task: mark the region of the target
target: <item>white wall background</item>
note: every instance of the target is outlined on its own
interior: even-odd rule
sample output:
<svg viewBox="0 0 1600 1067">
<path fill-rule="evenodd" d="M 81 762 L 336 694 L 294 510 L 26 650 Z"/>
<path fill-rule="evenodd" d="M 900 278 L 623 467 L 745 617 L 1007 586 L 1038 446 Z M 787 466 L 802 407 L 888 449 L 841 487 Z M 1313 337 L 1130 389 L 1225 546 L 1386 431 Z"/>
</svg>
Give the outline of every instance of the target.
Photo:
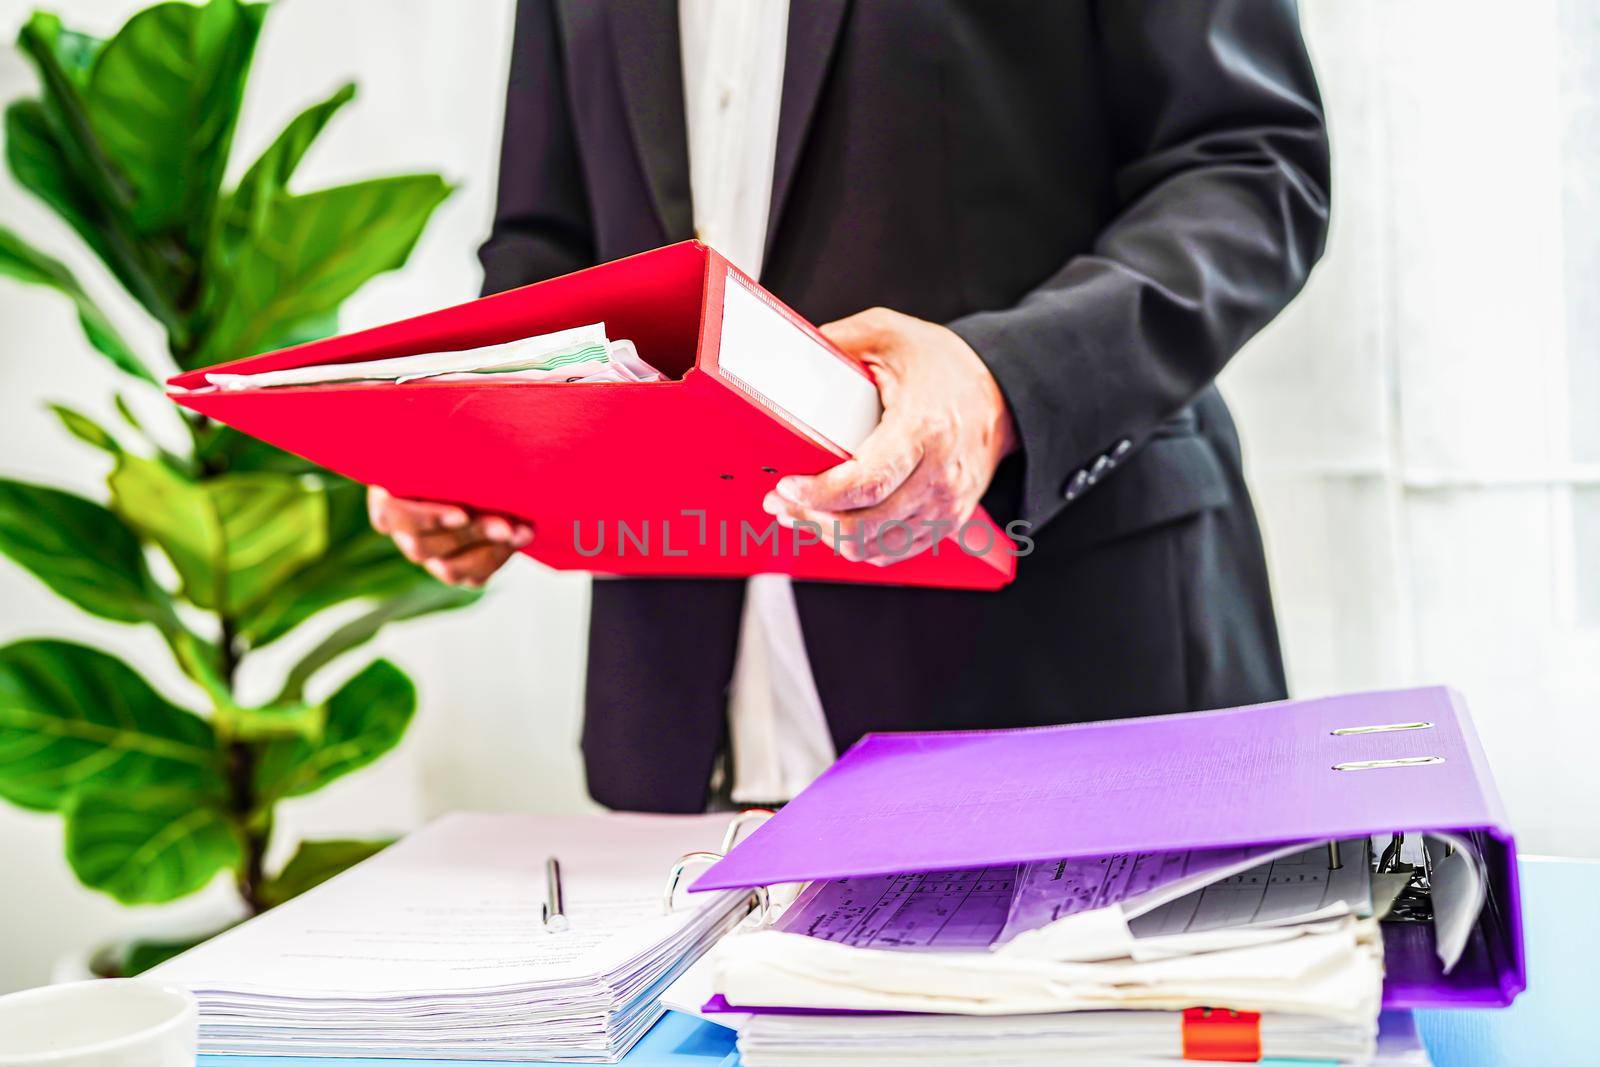
<svg viewBox="0 0 1600 1067">
<path fill-rule="evenodd" d="M 1600 856 L 1600 792 L 1590 758 L 1600 745 L 1600 242 L 1600 6 L 1581 0 L 1526 0 L 1512 19 L 1496 0 L 1303 0 L 1306 29 L 1323 81 L 1336 148 L 1336 220 L 1329 254 L 1301 300 L 1230 368 L 1224 383 L 1242 425 L 1269 545 L 1294 689 L 1301 694 L 1445 680 L 1467 694 L 1526 849 Z M 279 0 L 262 42 L 235 157 L 247 160 L 300 108 L 354 77 L 362 91 L 301 169 L 302 188 L 398 170 L 439 169 L 463 187 L 436 217 L 407 269 L 379 280 L 346 305 L 346 326 L 365 326 L 471 297 L 479 281 L 473 251 L 488 226 L 512 0 Z M 423 711 L 402 749 L 373 768 L 284 808 L 282 848 L 296 836 L 396 831 L 452 807 L 566 809 L 586 806 L 576 750 L 588 583 L 519 560 L 471 613 L 416 622 L 379 642 L 419 680 Z M 97 492 L 102 471 L 92 451 L 67 440 L 41 406 L 49 398 L 103 413 L 116 379 L 88 349 L 64 300 L 0 280 L 0 473 Z M 228 908 L 226 886 L 174 907 L 128 911 L 77 886 L 63 863 L 58 820 L 0 807 L 0 992 L 44 981 L 57 955 L 129 932 L 201 924 Z M 83 619 L 16 568 L 0 563 L 0 642 L 39 634 L 94 641 L 125 655 L 177 699 L 187 691 L 152 634 Z M 157 334 L 52 216 L 0 175 L 0 220 L 68 261 L 130 336 L 156 352 Z M 54 0 L 71 24 L 107 34 L 140 5 L 134 0 Z M 0 50 L 0 101 L 32 91 L 31 70 L 10 49 Z M 9 41 L 33 3 L 0 0 L 0 39 Z"/>
</svg>

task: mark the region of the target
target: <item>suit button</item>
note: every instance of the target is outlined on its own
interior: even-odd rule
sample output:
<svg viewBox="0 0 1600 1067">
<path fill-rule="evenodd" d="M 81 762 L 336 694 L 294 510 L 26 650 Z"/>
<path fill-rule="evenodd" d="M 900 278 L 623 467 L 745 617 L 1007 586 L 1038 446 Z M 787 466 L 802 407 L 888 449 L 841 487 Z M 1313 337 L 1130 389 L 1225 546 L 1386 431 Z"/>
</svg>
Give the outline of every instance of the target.
<svg viewBox="0 0 1600 1067">
<path fill-rule="evenodd" d="M 1091 480 L 1087 471 L 1079 469 L 1073 476 L 1063 491 L 1065 499 L 1070 502 L 1083 493 L 1091 485 Z"/>
<path fill-rule="evenodd" d="M 1132 448 L 1132 444 L 1131 440 L 1126 438 L 1119 441 L 1114 447 L 1112 454 L 1113 459 L 1120 460 L 1130 452 Z"/>
<path fill-rule="evenodd" d="M 1113 464 L 1109 457 L 1103 455 L 1096 460 L 1088 474 L 1088 479 L 1091 484 L 1095 483 L 1106 473 L 1110 470 Z"/>
</svg>

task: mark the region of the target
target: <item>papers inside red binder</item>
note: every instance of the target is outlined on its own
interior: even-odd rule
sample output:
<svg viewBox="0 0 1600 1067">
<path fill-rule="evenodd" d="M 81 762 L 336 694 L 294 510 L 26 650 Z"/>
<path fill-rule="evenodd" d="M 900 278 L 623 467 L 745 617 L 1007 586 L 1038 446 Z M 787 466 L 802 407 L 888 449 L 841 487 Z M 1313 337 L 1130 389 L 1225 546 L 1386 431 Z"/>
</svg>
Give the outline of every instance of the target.
<svg viewBox="0 0 1600 1067">
<path fill-rule="evenodd" d="M 703 244 L 686 242 L 403 321 L 177 376 L 169 382 L 176 402 L 368 485 L 379 485 L 402 497 L 448 501 L 517 516 L 538 529 L 528 553 L 553 567 L 638 576 L 739 576 L 777 572 L 808 579 L 979 589 L 999 589 L 1015 576 L 1012 541 L 982 511 L 932 550 L 886 567 L 850 562 L 833 551 L 833 530 L 783 530 L 759 506 L 782 474 L 819 472 L 843 460 L 876 417 L 876 394 L 863 370 L 824 340 L 811 326 Z M 207 372 L 242 374 L 478 348 L 602 321 L 611 339 L 626 338 L 666 379 L 658 382 L 411 381 L 400 384 L 361 382 L 204 392 Z"/>
</svg>

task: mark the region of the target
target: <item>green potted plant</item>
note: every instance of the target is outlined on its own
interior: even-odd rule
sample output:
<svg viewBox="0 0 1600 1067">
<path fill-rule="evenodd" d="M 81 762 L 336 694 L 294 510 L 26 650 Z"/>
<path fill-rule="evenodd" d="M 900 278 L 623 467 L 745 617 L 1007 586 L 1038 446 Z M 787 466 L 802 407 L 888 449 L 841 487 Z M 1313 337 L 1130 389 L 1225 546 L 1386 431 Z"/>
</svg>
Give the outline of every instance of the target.
<svg viewBox="0 0 1600 1067">
<path fill-rule="evenodd" d="M 367 526 L 361 487 L 201 417 L 173 413 L 186 443 L 172 448 L 147 429 L 119 389 L 114 427 L 54 404 L 63 427 L 110 463 L 104 504 L 43 485 L 0 479 L 0 551 L 83 611 L 122 626 L 153 626 L 192 686 L 185 703 L 174 702 L 104 648 L 47 639 L 21 640 L 0 648 L 0 799 L 64 816 L 67 858 L 81 882 L 130 905 L 172 902 L 230 871 L 247 913 L 269 908 L 368 855 L 383 842 L 307 841 L 281 870 L 266 869 L 275 806 L 368 764 L 398 743 L 414 711 L 415 688 L 395 664 L 375 659 L 329 692 L 321 671 L 388 623 L 470 603 L 475 594 L 446 587 L 412 565 Z M 166 335 L 166 359 L 135 351 L 62 263 L 0 226 L 0 275 L 53 289 L 72 302 L 89 343 L 124 375 L 127 390 L 155 389 L 164 375 L 333 333 L 339 304 L 375 275 L 401 266 L 449 187 L 437 174 L 393 176 L 309 192 L 288 190 L 296 166 L 326 124 L 355 94 L 349 85 L 297 116 L 229 189 L 223 176 L 266 4 L 211 0 L 150 6 L 105 41 L 69 29 L 45 12 L 26 22 L 17 43 L 39 73 L 39 96 L 15 101 L 5 111 L 5 159 L 14 178 L 65 222 Z M 342 604 L 338 625 L 324 624 L 268 701 L 246 701 L 236 685 L 242 662 Z M 117 963 L 123 974 L 141 970 L 181 945 L 142 945 Z"/>
</svg>

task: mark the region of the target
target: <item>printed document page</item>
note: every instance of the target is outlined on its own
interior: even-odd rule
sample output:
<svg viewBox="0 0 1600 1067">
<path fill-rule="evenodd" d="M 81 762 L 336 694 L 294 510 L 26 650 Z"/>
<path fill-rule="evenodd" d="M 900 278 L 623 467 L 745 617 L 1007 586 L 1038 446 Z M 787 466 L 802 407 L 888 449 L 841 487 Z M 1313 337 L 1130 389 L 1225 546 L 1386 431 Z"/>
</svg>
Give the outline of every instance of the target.
<svg viewBox="0 0 1600 1067">
<path fill-rule="evenodd" d="M 476 814 L 447 816 L 319 888 L 209 942 L 152 972 L 152 977 L 201 989 L 272 992 L 304 998 L 314 993 L 422 995 L 579 982 L 605 975 L 673 937 L 697 912 L 691 907 L 663 916 L 661 894 L 668 868 L 685 852 L 716 847 L 727 824 L 726 814 L 687 819 L 629 816 L 559 818 Z M 550 855 L 560 859 L 569 930 L 545 933 L 540 912 L 546 896 L 545 863 Z"/>
<path fill-rule="evenodd" d="M 604 322 L 477 348 L 355 362 L 319 364 L 250 373 L 215 372 L 204 375 L 210 387 L 225 391 L 341 383 L 403 383 L 421 380 L 455 381 L 468 380 L 583 382 L 648 382 L 661 380 L 662 375 L 640 357 L 631 341 L 607 339 Z"/>
</svg>

